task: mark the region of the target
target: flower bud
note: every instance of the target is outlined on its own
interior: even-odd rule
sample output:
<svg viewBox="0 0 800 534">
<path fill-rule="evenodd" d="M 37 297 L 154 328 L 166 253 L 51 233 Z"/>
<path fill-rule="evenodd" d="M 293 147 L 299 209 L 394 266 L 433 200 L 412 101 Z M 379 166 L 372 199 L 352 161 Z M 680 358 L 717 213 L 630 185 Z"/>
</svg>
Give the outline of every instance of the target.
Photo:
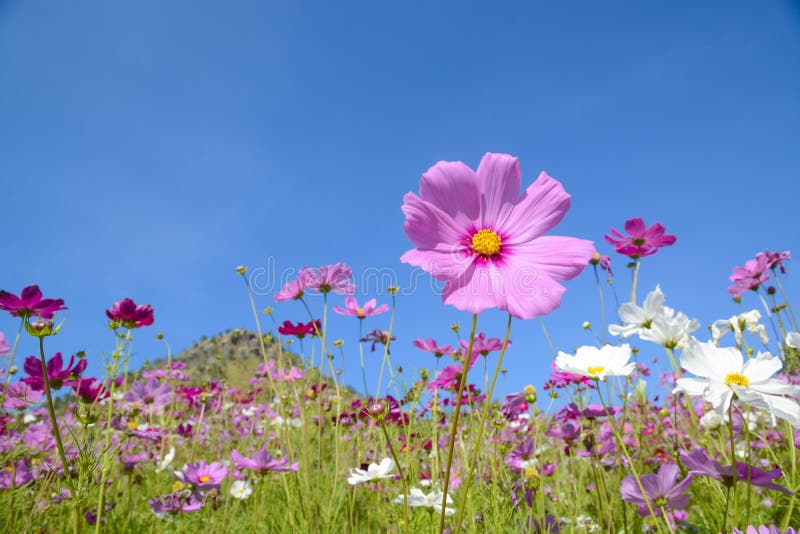
<svg viewBox="0 0 800 534">
<path fill-rule="evenodd" d="M 582 324 L 582 328 L 585 330 L 589 330 L 591 327 L 591 323 L 588 321 L 584 321 Z"/>
<path fill-rule="evenodd" d="M 245 265 L 238 265 L 236 268 L 236 269 L 237 274 L 243 275 L 246 273 L 247 269 Z"/>
<path fill-rule="evenodd" d="M 272 306 L 268 306 L 263 310 L 263 314 L 267 315 L 271 315 L 273 311 L 273 310 Z"/>
<path fill-rule="evenodd" d="M 388 293 L 392 295 L 396 295 L 398 293 L 399 289 L 399 287 L 395 285 L 389 285 L 387 289 Z"/>
<path fill-rule="evenodd" d="M 460 327 L 459 323 L 456 322 L 451 325 L 450 328 L 453 332 L 459 332 L 460 328 Z"/>
<path fill-rule="evenodd" d="M 367 413 L 372 417 L 378 419 L 382 419 L 386 414 L 388 410 L 388 405 L 384 401 L 380 400 L 373 400 L 369 405 L 367 409 Z"/>
<path fill-rule="evenodd" d="M 333 345 L 338 348 L 342 347 L 344 343 L 344 340 L 342 339 L 338 339 L 333 342 Z"/>
<path fill-rule="evenodd" d="M 32 336 L 37 337 L 42 337 L 51 336 L 57 334 L 60 329 L 60 325 L 55 328 L 53 320 L 43 319 L 39 318 L 30 322 L 26 321 L 24 323 L 26 331 Z"/>
<path fill-rule="evenodd" d="M 529 384 L 525 386 L 523 390 L 525 397 L 526 402 L 531 403 L 535 403 L 537 398 L 537 394 L 535 386 Z"/>
</svg>

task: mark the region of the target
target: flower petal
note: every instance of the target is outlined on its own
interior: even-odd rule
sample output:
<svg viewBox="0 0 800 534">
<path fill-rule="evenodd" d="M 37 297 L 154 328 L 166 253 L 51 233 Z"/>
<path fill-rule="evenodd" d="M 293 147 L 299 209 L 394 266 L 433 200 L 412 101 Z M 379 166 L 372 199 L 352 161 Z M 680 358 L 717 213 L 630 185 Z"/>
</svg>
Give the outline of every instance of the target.
<svg viewBox="0 0 800 534">
<path fill-rule="evenodd" d="M 529 186 L 513 208 L 508 211 L 508 215 L 502 220 L 497 221 L 500 230 L 507 236 L 506 241 L 510 244 L 516 244 L 530 241 L 541 236 L 550 230 L 562 220 L 570 205 L 570 196 L 565 192 L 561 183 L 542 172 L 535 182 Z"/>
</svg>

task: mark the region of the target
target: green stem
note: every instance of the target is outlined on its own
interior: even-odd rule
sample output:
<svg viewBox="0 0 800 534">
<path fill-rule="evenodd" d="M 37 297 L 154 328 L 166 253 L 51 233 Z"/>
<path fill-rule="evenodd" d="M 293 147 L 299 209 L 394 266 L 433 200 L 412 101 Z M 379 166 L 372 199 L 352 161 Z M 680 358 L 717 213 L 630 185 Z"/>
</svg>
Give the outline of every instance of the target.
<svg viewBox="0 0 800 534">
<path fill-rule="evenodd" d="M 650 514 L 656 522 L 656 526 L 659 532 L 662 531 L 650 499 L 647 494 L 643 486 L 639 475 L 632 460 L 616 424 L 616 420 L 613 414 L 611 414 L 605 402 L 599 387 L 597 389 L 598 395 L 605 412 L 613 433 L 619 444 L 622 450 L 641 493 L 645 501 Z"/>
<path fill-rule="evenodd" d="M 60 431 L 58 427 L 57 420 L 52 399 L 50 382 L 49 381 L 47 366 L 44 353 L 43 342 L 44 336 L 39 336 L 40 359 L 42 368 L 44 387 L 46 395 L 48 411 L 59 455 L 61 460 L 65 478 L 69 478 L 70 474 L 68 464 L 62 442 Z"/>
<path fill-rule="evenodd" d="M 594 269 L 594 273 L 596 280 L 598 289 L 598 293 L 600 305 L 601 319 L 602 328 L 603 332 L 602 337 L 602 344 L 605 345 L 606 343 L 606 334 L 607 330 L 606 321 L 605 307 L 604 302 L 604 295 L 597 267 L 597 265 L 593 265 Z"/>
<path fill-rule="evenodd" d="M 455 534 L 459 534 L 461 530 L 462 521 L 470 486 L 473 480 L 480 448 L 482 437 L 488 417 L 492 396 L 500 370 L 502 366 L 503 358 L 507 348 L 513 316 L 509 313 L 506 331 L 496 367 L 491 383 L 488 389 L 483 412 L 479 426 L 478 433 L 469 465 L 467 477 L 462 490 L 462 495 L 457 517 L 455 528 Z"/>
<path fill-rule="evenodd" d="M 409 524 L 410 520 L 409 515 L 408 494 L 409 496 L 408 482 L 405 474 L 402 468 L 399 457 L 396 453 L 382 417 L 379 422 L 391 454 L 398 469 L 401 479 L 403 490 L 404 516 L 404 529 L 407 534 L 409 533 Z"/>
<path fill-rule="evenodd" d="M 472 324 L 468 346 L 467 350 L 464 354 L 463 367 L 463 371 L 460 378 L 458 392 L 455 401 L 455 406 L 448 446 L 448 454 L 446 467 L 440 518 L 439 525 L 439 534 L 443 534 L 445 522 L 447 499 L 453 456 L 456 434 L 458 427 L 458 422 L 460 414 L 461 402 L 464 388 L 467 381 L 468 369 L 476 332 L 478 315 L 474 314 L 472 320 Z"/>
<path fill-rule="evenodd" d="M 382 379 L 385 365 L 386 365 L 389 359 L 389 344 L 390 346 L 395 314 L 395 304 L 396 300 L 394 295 L 392 295 L 392 303 L 389 327 L 380 371 L 376 393 L 376 398 L 380 397 Z M 389 367 L 390 373 L 392 373 L 391 364 Z"/>
</svg>

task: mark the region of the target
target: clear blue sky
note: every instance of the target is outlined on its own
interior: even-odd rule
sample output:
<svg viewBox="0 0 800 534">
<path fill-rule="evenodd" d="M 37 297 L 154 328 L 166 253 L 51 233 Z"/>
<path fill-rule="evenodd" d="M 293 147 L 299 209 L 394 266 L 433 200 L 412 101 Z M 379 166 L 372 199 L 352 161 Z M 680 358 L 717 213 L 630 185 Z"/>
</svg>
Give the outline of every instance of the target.
<svg viewBox="0 0 800 534">
<path fill-rule="evenodd" d="M 47 296 L 66 299 L 64 333 L 47 341 L 48 352 L 86 349 L 96 372 L 101 354 L 114 346 L 102 311 L 126 295 L 156 307 L 156 325 L 138 332 L 133 365 L 164 354 L 154 335 L 162 330 L 176 351 L 227 328 L 254 326 L 236 264 L 260 267 L 272 256 L 278 269 L 345 261 L 359 273 L 370 266 L 396 269 L 403 285 L 412 271 L 398 259 L 411 246 L 402 231 L 401 195 L 418 187 L 419 175 L 438 160 L 462 160 L 475 167 L 486 150 L 519 155 L 526 186 L 543 170 L 562 181 L 573 197 L 572 209 L 555 233 L 593 239 L 602 253 L 611 252 L 602 235 L 633 215 L 663 222 L 679 242 L 644 262 L 641 285 L 645 291 L 660 282 L 669 304 L 706 323 L 739 311 L 725 293 L 731 269 L 767 246 L 800 252 L 797 211 L 800 188 L 800 8 L 797 2 L 505 2 L 196 2 L 29 2 L 0 0 L 0 173 L 5 221 L 0 258 L 0 288 L 17 292 L 25 285 L 38 282 Z M 433 359 L 410 346 L 417 335 L 449 341 L 451 322 L 469 323 L 469 315 L 448 308 L 425 285 L 399 302 L 394 359 L 408 370 L 431 364 Z M 593 340 L 579 328 L 583 320 L 600 323 L 593 277 L 590 270 L 569 285 L 562 307 L 545 320 L 559 349 L 568 350 Z M 512 332 L 514 346 L 507 355 L 507 391 L 544 382 L 551 358 L 537 322 L 517 322 Z M 356 320 L 335 318 L 331 335 L 346 338 L 349 371 L 357 369 Z M 292 302 L 275 307 L 279 319 L 305 320 L 303 308 Z M 479 325 L 501 336 L 502 314 L 488 312 Z M 629 287 L 624 262 L 614 256 L 620 289 Z M 797 258 L 788 278 L 789 289 L 799 297 Z M 2 314 L 0 328 L 12 338 L 18 322 Z M 386 317 L 366 321 L 365 328 L 386 327 Z M 26 338 L 18 355 L 30 354 L 36 345 Z M 259 309 L 273 303 L 270 294 L 258 298 Z M 370 375 L 377 375 L 377 356 L 369 360 Z M 349 382 L 360 385 L 360 375 L 350 371 Z"/>
</svg>

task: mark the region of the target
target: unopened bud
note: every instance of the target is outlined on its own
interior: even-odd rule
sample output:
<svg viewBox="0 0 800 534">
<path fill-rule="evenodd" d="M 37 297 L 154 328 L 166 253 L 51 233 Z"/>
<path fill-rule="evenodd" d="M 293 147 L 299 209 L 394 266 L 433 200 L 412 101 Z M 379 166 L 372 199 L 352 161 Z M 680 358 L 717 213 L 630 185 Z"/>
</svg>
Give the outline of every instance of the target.
<svg viewBox="0 0 800 534">
<path fill-rule="evenodd" d="M 381 400 L 373 400 L 369 405 L 367 411 L 371 417 L 380 419 L 385 415 L 388 407 L 386 403 Z"/>
<path fill-rule="evenodd" d="M 774 295 L 776 292 L 776 290 L 774 286 L 768 286 L 767 289 L 767 293 L 770 295 Z"/>
<path fill-rule="evenodd" d="M 342 347 L 344 343 L 344 340 L 342 339 L 338 339 L 333 342 L 333 345 L 338 348 Z"/>
<path fill-rule="evenodd" d="M 460 327 L 459 323 L 456 322 L 451 325 L 450 328 L 453 332 L 459 332 L 460 328 Z"/>
<path fill-rule="evenodd" d="M 163 340 L 164 336 L 165 335 L 161 332 L 158 332 L 155 337 L 156 337 L 156 340 Z"/>
<path fill-rule="evenodd" d="M 584 321 L 582 324 L 582 328 L 585 330 L 589 330 L 591 327 L 591 323 L 588 321 Z"/>
<path fill-rule="evenodd" d="M 246 273 L 247 269 L 245 265 L 238 265 L 236 268 L 236 269 L 237 274 L 243 275 Z"/>
<path fill-rule="evenodd" d="M 270 315 L 272 314 L 273 310 L 272 306 L 268 306 L 263 310 L 263 314 L 266 315 Z"/>
<path fill-rule="evenodd" d="M 392 295 L 396 295 L 398 292 L 399 291 L 399 287 L 394 285 L 390 285 L 387 289 L 388 293 Z"/>
<path fill-rule="evenodd" d="M 537 394 L 536 389 L 533 385 L 527 385 L 524 389 L 525 398 L 526 402 L 531 403 L 535 403 L 537 398 Z"/>
</svg>

